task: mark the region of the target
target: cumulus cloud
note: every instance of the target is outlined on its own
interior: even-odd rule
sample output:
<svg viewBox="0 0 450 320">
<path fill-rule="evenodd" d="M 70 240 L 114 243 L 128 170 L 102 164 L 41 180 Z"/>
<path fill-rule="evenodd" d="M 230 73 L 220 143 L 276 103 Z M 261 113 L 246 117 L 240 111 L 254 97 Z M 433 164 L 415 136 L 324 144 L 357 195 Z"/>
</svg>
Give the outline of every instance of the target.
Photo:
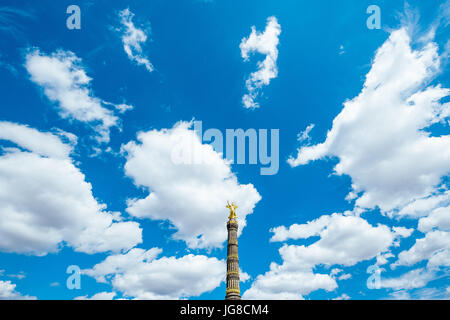
<svg viewBox="0 0 450 320">
<path fill-rule="evenodd" d="M 394 233 L 400 237 L 406 238 L 410 236 L 413 233 L 414 229 L 410 228 L 409 229 L 404 227 L 393 227 L 392 229 Z"/>
<path fill-rule="evenodd" d="M 440 207 L 435 209 L 427 216 L 420 219 L 418 223 L 418 229 L 423 232 L 427 232 L 437 228 L 441 230 L 446 230 L 450 231 L 450 206 L 445 207 Z"/>
<path fill-rule="evenodd" d="M 149 250 L 134 248 L 125 254 L 109 255 L 104 261 L 96 265 L 91 269 L 83 270 L 83 273 L 93 277 L 100 282 L 110 282 L 115 290 L 120 291 L 127 297 L 138 299 L 178 299 L 201 295 L 218 287 L 225 278 L 226 265 L 224 261 L 217 258 L 191 254 L 180 257 L 156 257 L 163 251 L 157 247 Z"/>
<path fill-rule="evenodd" d="M 426 130 L 430 125 L 442 122 L 443 126 L 450 113 L 450 103 L 443 103 L 441 99 L 450 95 L 450 90 L 439 85 L 428 85 L 430 81 L 441 71 L 437 45 L 431 41 L 416 49 L 412 49 L 410 36 L 404 28 L 392 32 L 389 38 L 378 50 L 362 90 L 358 96 L 344 103 L 344 108 L 334 120 L 325 142 L 316 145 L 299 147 L 297 157 L 291 157 L 288 161 L 291 166 L 296 166 L 327 157 L 337 157 L 339 161 L 334 170 L 339 175 L 346 174 L 352 178 L 352 195 L 349 199 L 356 197 L 356 206 L 363 208 L 374 208 L 378 206 L 384 213 L 400 209 L 412 201 L 432 195 L 437 189 L 443 176 L 447 175 L 450 170 L 450 135 L 433 136 Z"/>
<path fill-rule="evenodd" d="M 417 239 L 414 245 L 408 250 L 402 251 L 398 256 L 398 260 L 392 264 L 392 267 L 401 266 L 411 266 L 423 260 L 428 260 L 428 267 L 432 268 L 440 266 L 445 266 L 450 267 L 450 232 L 437 230 L 426 233 L 424 238 Z"/>
<path fill-rule="evenodd" d="M 88 77 L 82 65 L 81 60 L 73 52 L 59 50 L 50 55 L 45 55 L 38 50 L 34 50 L 27 54 L 26 59 L 25 66 L 31 77 L 31 81 L 42 87 L 47 98 L 58 105 L 59 113 L 62 118 L 84 122 L 92 125 L 98 134 L 97 139 L 100 142 L 109 142 L 110 127 L 118 126 L 119 122 L 119 118 L 115 115 L 113 110 L 104 107 L 107 106 L 112 106 L 120 111 L 129 109 L 133 107 L 123 104 L 116 105 L 102 100 L 94 96 L 90 84 L 92 79 Z"/>
<path fill-rule="evenodd" d="M 0 300 L 34 300 L 37 298 L 33 296 L 23 295 L 15 290 L 16 286 L 16 284 L 14 284 L 10 281 L 4 281 L 0 280 Z"/>
<path fill-rule="evenodd" d="M 44 156 L 61 159 L 68 158 L 70 153 L 74 150 L 72 144 L 63 143 L 59 137 L 51 133 L 41 132 L 33 128 L 27 126 L 5 121 L 0 121 L 0 140 L 8 140 L 16 144 L 41 156 Z"/>
<path fill-rule="evenodd" d="M 148 196 L 142 199 L 129 199 L 127 212 L 138 218 L 149 218 L 153 220 L 168 220 L 176 230 L 172 238 L 185 241 L 190 248 L 205 248 L 220 247 L 227 237 L 226 230 L 224 226 L 227 217 L 226 200 L 235 201 L 239 207 L 237 211 L 240 233 L 246 224 L 246 216 L 252 213 L 254 207 L 261 197 L 252 184 L 240 184 L 237 178 L 233 173 L 228 162 L 208 144 L 202 144 L 198 136 L 191 128 L 192 122 L 180 122 L 170 129 L 154 130 L 138 133 L 137 142 L 133 141 L 121 147 L 126 154 L 125 174 L 131 177 L 136 185 L 145 187 L 149 192 Z M 174 156 L 182 145 L 191 146 L 195 156 L 205 160 L 191 163 L 177 162 Z"/>
<path fill-rule="evenodd" d="M 387 252 L 385 253 L 381 253 L 377 256 L 376 265 L 378 266 L 383 265 L 388 263 L 389 261 L 388 259 L 395 257 L 391 252 Z"/>
<path fill-rule="evenodd" d="M 450 90 L 432 82 L 442 70 L 437 44 L 433 42 L 433 32 L 421 38 L 418 44 L 413 43 L 406 27 L 392 32 L 384 44 L 378 49 L 362 90 L 357 97 L 345 102 L 343 110 L 333 121 L 332 127 L 323 143 L 301 146 L 296 157 L 291 157 L 287 162 L 294 167 L 328 157 L 336 157 L 339 161 L 334 169 L 337 175 L 349 175 L 352 180 L 352 189 L 346 199 L 355 201 L 356 211 L 378 208 L 390 217 L 418 219 L 418 231 L 425 233 L 410 249 L 401 251 L 391 267 L 412 266 L 424 260 L 428 261 L 425 268 L 413 270 L 397 278 L 385 279 L 384 287 L 396 290 L 398 295 L 409 294 L 405 291 L 424 286 L 435 277 L 435 273 L 450 265 L 449 220 L 450 196 L 445 179 L 450 171 L 450 136 L 431 134 L 430 125 L 448 126 L 450 113 L 450 103 L 445 100 L 450 94 Z M 313 222 L 309 225 L 294 225 L 289 228 L 279 227 L 271 240 L 280 241 L 316 232 L 325 221 Z M 377 265 L 386 264 L 393 256 L 390 251 L 377 255 Z M 392 230 L 397 237 L 409 237 L 413 230 L 399 227 Z M 407 287 L 406 283 L 410 283 L 412 287 Z M 415 277 L 417 281 L 409 281 Z M 393 245 L 398 246 L 397 240 Z"/>
<path fill-rule="evenodd" d="M 408 290 L 417 288 L 421 288 L 427 285 L 427 283 L 435 279 L 435 273 L 423 268 L 418 268 L 420 269 L 415 269 L 407 272 L 398 277 L 392 278 L 381 277 L 380 284 L 380 288 L 388 288 L 396 290 Z"/>
<path fill-rule="evenodd" d="M 418 218 L 426 216 L 432 211 L 440 207 L 444 207 L 448 204 L 450 204 L 450 191 L 445 191 L 439 192 L 439 189 L 436 193 L 429 196 L 423 198 L 415 199 L 410 202 L 399 211 L 394 214 L 399 217 Z"/>
<path fill-rule="evenodd" d="M 418 224 L 418 230 L 426 234 L 423 238 L 416 239 L 415 243 L 410 249 L 400 252 L 398 256 L 398 260 L 392 264 L 393 269 L 399 266 L 412 266 L 424 260 L 428 260 L 426 267 L 428 272 L 432 272 L 441 268 L 450 268 L 450 206 L 438 207 L 433 210 L 426 216 L 419 219 Z"/>
<path fill-rule="evenodd" d="M 338 279 L 339 280 L 347 280 L 351 278 L 353 276 L 350 274 L 343 273 L 342 274 L 343 270 L 339 268 L 333 268 L 330 273 L 330 277 L 331 276 Z"/>
<path fill-rule="evenodd" d="M 328 222 L 324 225 L 322 225 L 324 218 L 319 218 L 311 223 L 321 225 L 321 229 L 314 234 L 307 235 L 306 238 L 313 236 L 320 236 L 319 240 L 308 246 L 290 245 L 284 245 L 280 250 L 281 255 L 294 264 L 295 260 L 298 264 L 311 266 L 323 264 L 326 265 L 332 265 L 337 264 L 345 266 L 350 266 L 355 264 L 360 261 L 367 260 L 375 257 L 378 253 L 386 251 L 393 243 L 396 238 L 396 233 L 391 231 L 389 227 L 380 224 L 375 227 L 371 225 L 361 217 L 353 216 L 346 216 L 336 213 L 328 217 Z M 274 229 L 275 236 L 278 229 Z"/>
<path fill-rule="evenodd" d="M 0 139 L 8 139 L 20 148 L 4 148 L 0 156 L 0 217 L 2 221 L 0 225 L 0 251 L 42 255 L 59 250 L 65 244 L 80 252 L 90 253 L 126 250 L 133 247 L 142 241 L 142 231 L 137 222 L 117 221 L 121 216 L 117 213 L 108 212 L 105 205 L 97 202 L 92 193 L 92 187 L 83 174 L 73 163 L 69 156 L 72 147 L 65 144 L 55 135 L 40 132 L 27 126 L 6 122 L 0 122 Z"/>
<path fill-rule="evenodd" d="M 318 235 L 320 239 L 308 246 L 300 245 L 283 245 L 279 250 L 283 263 L 280 265 L 272 263 L 268 272 L 257 277 L 249 290 L 244 293 L 244 298 L 255 299 L 260 295 L 264 297 L 300 299 L 304 295 L 319 289 L 331 291 L 338 287 L 335 278 L 342 270 L 338 268 L 331 269 L 330 274 L 319 274 L 312 272 L 315 267 L 321 265 L 328 267 L 335 265 L 352 266 L 361 261 L 372 259 L 381 253 L 387 251 L 397 237 L 401 236 L 384 225 L 373 226 L 360 217 L 335 213 L 331 215 L 326 215 L 303 225 L 295 225 L 288 228 L 280 227 L 270 230 L 275 234 L 270 241 L 285 241 L 289 239 L 306 239 Z M 349 275 L 344 274 L 340 280 L 348 279 Z"/>
<path fill-rule="evenodd" d="M 289 270 L 289 268 L 273 263 L 267 273 L 258 276 L 252 284 L 251 288 L 244 292 L 243 299 L 256 300 L 304 300 L 303 296 L 319 289 L 323 289 L 327 291 L 331 291 L 337 288 L 336 282 L 333 278 L 326 274 L 319 274 L 307 269 L 303 270 Z"/>
<path fill-rule="evenodd" d="M 266 85 L 269 85 L 271 80 L 277 77 L 278 73 L 278 69 L 277 65 L 279 37 L 281 30 L 281 28 L 276 18 L 273 16 L 268 18 L 266 27 L 263 33 L 257 32 L 254 26 L 252 26 L 250 36 L 247 38 L 243 38 L 240 44 L 241 55 L 245 62 L 249 60 L 249 54 L 254 52 L 262 54 L 266 56 L 264 60 L 258 62 L 258 70 L 252 73 L 246 82 L 248 93 L 243 96 L 242 101 L 245 108 L 256 108 L 260 106 L 255 100 L 257 97 L 261 88 Z"/>
<path fill-rule="evenodd" d="M 298 240 L 296 239 L 306 238 L 304 239 L 314 236 L 319 235 L 320 231 L 321 231 L 329 224 L 331 217 L 330 215 L 324 215 L 314 220 L 310 221 L 305 224 L 294 224 L 287 228 L 284 226 L 273 228 L 269 231 L 273 232 L 273 235 L 270 241 L 275 242 L 282 242 L 291 239 Z"/>
<path fill-rule="evenodd" d="M 122 40 L 124 49 L 129 59 L 135 62 L 139 65 L 144 65 L 146 69 L 151 72 L 155 69 L 147 57 L 143 54 L 141 44 L 147 42 L 147 35 L 142 29 L 136 28 L 132 20 L 134 15 L 128 8 L 123 10 L 119 14 L 123 28 L 122 29 Z"/>
</svg>

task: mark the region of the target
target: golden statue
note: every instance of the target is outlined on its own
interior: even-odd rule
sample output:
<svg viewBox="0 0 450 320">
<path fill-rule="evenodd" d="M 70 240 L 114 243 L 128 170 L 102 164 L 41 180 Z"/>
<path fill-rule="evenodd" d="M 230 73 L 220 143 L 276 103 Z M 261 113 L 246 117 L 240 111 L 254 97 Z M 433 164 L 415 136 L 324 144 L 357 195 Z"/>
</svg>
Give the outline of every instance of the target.
<svg viewBox="0 0 450 320">
<path fill-rule="evenodd" d="M 235 211 L 237 207 L 238 209 L 238 206 L 233 202 L 232 201 L 231 206 L 228 200 L 227 202 L 227 204 L 226 209 L 227 207 L 230 211 L 230 214 L 228 218 L 231 219 L 236 219 L 237 217 L 236 213 Z"/>
</svg>

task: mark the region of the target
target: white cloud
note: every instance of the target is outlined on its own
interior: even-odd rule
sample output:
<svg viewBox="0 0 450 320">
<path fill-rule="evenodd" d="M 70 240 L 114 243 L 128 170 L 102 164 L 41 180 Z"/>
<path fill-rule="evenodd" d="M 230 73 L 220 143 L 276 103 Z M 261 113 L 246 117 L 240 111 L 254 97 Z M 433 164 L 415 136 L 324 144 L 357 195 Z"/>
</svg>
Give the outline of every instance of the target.
<svg viewBox="0 0 450 320">
<path fill-rule="evenodd" d="M 246 282 L 251 279 L 251 277 L 248 273 L 244 272 L 240 267 L 239 272 L 240 283 L 241 282 Z"/>
<path fill-rule="evenodd" d="M 331 216 L 327 215 L 324 215 L 314 220 L 308 222 L 305 224 L 294 224 L 287 228 L 284 226 L 273 228 L 269 231 L 275 233 L 269 241 L 276 242 L 282 242 L 291 239 L 298 240 L 296 239 L 307 238 L 314 236 L 319 235 L 322 230 L 330 223 Z"/>
<path fill-rule="evenodd" d="M 423 287 L 427 285 L 427 283 L 436 278 L 434 272 L 429 272 L 431 271 L 421 268 L 417 269 L 414 269 L 400 276 L 395 278 L 391 278 L 381 277 L 380 280 L 380 288 L 388 288 L 396 290 L 400 290 L 402 289 L 406 290 Z"/>
<path fill-rule="evenodd" d="M 424 288 L 414 291 L 415 297 L 416 295 L 418 299 L 433 300 L 439 300 L 437 299 L 449 300 L 450 296 L 447 288 L 443 287 L 445 288 Z"/>
<path fill-rule="evenodd" d="M 60 138 L 50 133 L 44 133 L 27 126 L 5 121 L 0 121 L 0 140 L 8 140 L 29 150 L 42 156 L 45 156 L 57 158 L 68 158 L 73 149 L 73 146 L 62 142 Z"/>
<path fill-rule="evenodd" d="M 16 278 L 20 280 L 25 278 L 26 276 L 25 272 L 23 271 L 18 272 L 20 273 L 12 274 L 7 274 L 7 277 L 14 278 Z"/>
<path fill-rule="evenodd" d="M 351 278 L 353 276 L 350 274 L 343 274 L 339 276 L 338 279 L 339 280 L 347 280 Z"/>
<path fill-rule="evenodd" d="M 319 289 L 323 289 L 327 291 L 331 291 L 337 288 L 337 283 L 332 277 L 326 274 L 321 274 L 315 273 L 310 269 L 299 266 L 293 266 L 285 262 L 282 266 L 272 262 L 269 271 L 262 275 L 259 275 L 252 284 L 250 289 L 246 290 L 243 295 L 243 299 L 282 300 L 304 300 L 303 296 Z"/>
<path fill-rule="evenodd" d="M 439 194 L 434 194 L 430 196 L 418 199 L 415 199 L 402 208 L 396 215 L 400 217 L 404 217 L 404 216 L 412 218 L 417 218 L 421 217 L 426 216 L 434 209 L 439 207 L 444 206 L 450 202 L 450 191 L 446 191 Z"/>
<path fill-rule="evenodd" d="M 435 209 L 427 216 L 420 219 L 418 223 L 418 229 L 423 232 L 427 232 L 433 230 L 431 229 L 437 228 L 440 230 L 450 231 L 450 206 L 445 207 L 440 207 Z"/>
<path fill-rule="evenodd" d="M 313 124 L 309 124 L 304 131 L 300 132 L 297 136 L 297 140 L 302 143 L 303 142 L 309 142 L 311 139 L 309 135 L 310 131 L 316 126 Z"/>
<path fill-rule="evenodd" d="M 118 215 L 105 210 L 106 206 L 97 202 L 93 196 L 91 183 L 86 182 L 85 177 L 73 163 L 67 154 L 72 149 L 60 141 L 57 136 L 41 132 L 22 125 L 0 122 L 0 138 L 8 138 L 26 150 L 11 148 L 5 149 L 0 158 L 0 232 L 0 250 L 4 251 L 40 255 L 58 251 L 65 243 L 77 251 L 89 253 L 129 249 L 142 241 L 141 230 L 137 222 L 121 222 L 115 221 Z"/>
<path fill-rule="evenodd" d="M 346 273 L 348 274 L 344 273 L 343 274 L 343 270 L 339 268 L 333 268 L 330 273 L 330 276 L 334 278 L 335 280 L 336 278 L 339 280 L 347 280 L 351 278 L 352 276 L 353 275 Z"/>
<path fill-rule="evenodd" d="M 397 234 L 399 237 L 406 238 L 408 237 L 413 233 L 414 229 L 410 228 L 409 229 L 404 227 L 393 227 L 392 229 L 396 235 Z"/>
<path fill-rule="evenodd" d="M 336 213 L 328 217 L 329 221 L 316 235 L 320 235 L 320 239 L 308 246 L 290 245 L 285 245 L 279 250 L 283 258 L 293 264 L 297 264 L 305 266 L 313 266 L 322 264 L 327 265 L 332 265 L 337 264 L 345 266 L 351 266 L 360 261 L 371 259 L 377 256 L 378 253 L 386 251 L 394 242 L 396 234 L 390 230 L 387 226 L 379 224 L 375 227 L 371 225 L 365 220 L 356 216 L 346 216 Z M 321 223 L 321 218 L 314 221 Z"/>
<path fill-rule="evenodd" d="M 330 216 L 323 216 L 306 224 L 292 226 L 288 229 L 281 227 L 271 229 L 274 234 L 272 241 L 285 241 L 289 239 L 298 239 L 319 236 L 320 239 L 308 246 L 300 245 L 284 245 L 279 250 L 283 263 L 279 265 L 272 262 L 270 269 L 266 274 L 258 276 L 249 290 L 245 292 L 244 298 L 254 299 L 259 296 L 276 298 L 287 297 L 298 299 L 311 292 L 320 289 L 331 291 L 338 287 L 335 278 L 342 270 L 338 268 L 331 269 L 330 274 L 317 274 L 312 271 L 316 266 L 323 265 L 327 267 L 335 265 L 352 266 L 361 261 L 371 259 L 388 249 L 399 235 L 392 231 L 388 227 L 383 225 L 373 226 L 360 217 L 335 213 Z M 340 280 L 348 279 L 349 275 L 344 274 Z"/>
<path fill-rule="evenodd" d="M 146 33 L 142 30 L 136 27 L 132 21 L 134 15 L 128 8 L 120 11 L 119 15 L 121 19 L 121 23 L 123 26 L 122 42 L 123 42 L 124 49 L 130 60 L 135 62 L 140 65 L 144 65 L 146 69 L 151 72 L 155 69 L 147 57 L 143 54 L 141 44 L 146 42 L 147 38 Z"/>
<path fill-rule="evenodd" d="M 388 263 L 390 261 L 387 259 L 395 257 L 390 251 L 385 253 L 381 253 L 377 256 L 376 265 L 378 266 L 383 265 Z"/>
<path fill-rule="evenodd" d="M 132 178 L 136 185 L 143 186 L 149 191 L 149 195 L 142 199 L 129 200 L 127 212 L 138 218 L 149 218 L 153 220 L 169 220 L 176 230 L 172 238 L 185 241 L 190 248 L 203 248 L 220 247 L 227 237 L 225 225 L 227 216 L 226 200 L 235 201 L 239 207 L 237 211 L 240 231 L 245 227 L 247 215 L 252 213 L 255 205 L 261 198 L 257 191 L 252 184 L 241 185 L 231 170 L 230 165 L 208 144 L 203 145 L 195 132 L 191 128 L 192 123 L 180 122 L 170 129 L 155 130 L 139 133 L 137 138 L 138 142 L 130 142 L 122 147 L 127 159 L 125 166 L 125 174 Z M 181 145 L 191 145 L 197 157 L 209 160 L 196 164 L 185 164 L 174 161 L 173 155 Z"/>
<path fill-rule="evenodd" d="M 245 83 L 249 93 L 244 95 L 242 100 L 245 108 L 256 108 L 260 106 L 255 100 L 258 95 L 261 88 L 265 85 L 269 85 L 271 79 L 277 78 L 278 70 L 277 65 L 278 51 L 277 47 L 279 43 L 279 36 L 281 32 L 281 28 L 276 18 L 272 16 L 267 19 L 267 23 L 264 33 L 257 32 L 253 25 L 251 33 L 248 38 L 243 38 L 240 44 L 241 55 L 245 62 L 249 59 L 249 54 L 255 52 L 260 53 L 266 56 L 264 60 L 258 62 L 258 70 L 252 73 Z"/>
<path fill-rule="evenodd" d="M 127 297 L 132 297 L 138 299 L 176 299 L 197 296 L 217 288 L 225 278 L 226 265 L 224 261 L 200 255 L 189 254 L 178 258 L 174 257 L 164 257 L 156 258 L 163 251 L 157 247 L 149 250 L 134 248 L 127 253 L 108 256 L 104 261 L 87 270 L 83 270 L 83 273 L 93 277 L 100 282 L 106 282 L 111 281 L 114 290 L 120 291 Z"/>
<path fill-rule="evenodd" d="M 331 276 L 335 276 L 340 273 L 344 271 L 343 270 L 339 268 L 333 268 L 330 273 Z"/>
<path fill-rule="evenodd" d="M 104 261 L 96 265 L 91 269 L 82 271 L 86 274 L 95 278 L 97 282 L 103 283 L 107 283 L 109 278 L 113 275 L 121 273 L 134 267 L 139 262 L 149 262 L 155 259 L 159 255 L 162 253 L 162 249 L 158 248 L 154 248 L 147 250 L 136 248 L 134 248 L 124 254 L 109 255 Z"/>
<path fill-rule="evenodd" d="M 433 194 L 444 176 L 450 171 L 450 135 L 432 136 L 424 130 L 432 124 L 440 122 L 450 115 L 450 103 L 441 103 L 440 100 L 450 94 L 450 90 L 437 85 L 433 86 L 427 84 L 441 71 L 437 45 L 431 42 L 418 49 L 411 49 L 411 40 L 405 28 L 392 32 L 389 38 L 378 50 L 361 92 L 357 97 L 344 103 L 344 108 L 334 120 L 325 142 L 316 145 L 299 147 L 297 157 L 288 159 L 290 166 L 297 166 L 329 156 L 339 158 L 339 162 L 335 167 L 335 172 L 340 175 L 345 174 L 352 178 L 352 195 L 358 195 L 355 204 L 363 208 L 373 208 L 377 206 L 384 212 L 400 209 L 415 199 L 419 199 Z"/>
<path fill-rule="evenodd" d="M 119 119 L 112 110 L 105 108 L 104 105 L 114 106 L 120 110 L 130 109 L 130 106 L 124 107 L 124 104 L 116 105 L 102 100 L 94 96 L 90 86 L 91 78 L 87 76 L 79 58 L 73 52 L 60 50 L 50 55 L 42 54 L 39 50 L 35 50 L 27 54 L 25 66 L 31 76 L 31 80 L 43 88 L 45 94 L 49 100 L 58 104 L 59 109 L 59 113 L 62 118 L 73 119 L 83 122 L 88 123 L 94 127 L 98 134 L 97 139 L 100 142 L 109 142 L 110 127 L 118 126 Z"/>
<path fill-rule="evenodd" d="M 425 233 L 425 238 L 419 238 L 409 250 L 402 251 L 391 267 L 411 266 L 428 259 L 426 269 L 416 269 L 396 278 L 384 279 L 384 286 L 398 291 L 393 296 L 410 296 L 410 293 L 400 290 L 423 287 L 434 278 L 436 270 L 450 266 L 450 219 L 450 192 L 443 181 L 450 171 L 450 135 L 435 136 L 427 131 L 430 126 L 438 123 L 447 127 L 450 114 L 450 104 L 442 99 L 450 96 L 450 90 L 439 85 L 430 85 L 431 81 L 442 72 L 438 48 L 432 41 L 433 32 L 420 39 L 420 44 L 415 44 L 414 50 L 406 27 L 392 32 L 389 38 L 378 50 L 362 90 L 358 96 L 344 103 L 344 108 L 334 120 L 325 142 L 314 145 L 303 145 L 298 150 L 298 155 L 287 160 L 292 167 L 327 157 L 337 157 L 339 161 L 335 168 L 336 175 L 350 175 L 353 186 L 346 199 L 355 201 L 356 210 L 379 208 L 390 217 L 405 217 L 418 219 L 418 230 Z M 276 228 L 272 240 L 296 239 L 308 233 L 316 233 L 325 220 L 312 222 L 303 226 L 294 225 L 287 229 L 282 227 Z M 409 237 L 414 229 L 394 227 L 392 232 L 398 237 Z M 386 264 L 393 254 L 388 251 L 377 254 L 377 265 Z M 392 245 L 399 246 L 397 239 Z"/>
<path fill-rule="evenodd" d="M 348 294 L 343 293 L 343 294 L 333 299 L 334 300 L 349 300 L 351 299 L 350 296 L 346 295 Z"/>
<path fill-rule="evenodd" d="M 450 296 L 447 288 L 433 288 L 429 288 L 425 287 L 425 288 L 412 289 L 408 290 L 404 290 L 404 289 L 392 292 L 389 296 L 394 299 L 407 300 L 437 300 L 439 299 L 448 300 Z M 412 279 L 413 283 L 417 283 L 417 279 Z"/>
<path fill-rule="evenodd" d="M 428 260 L 427 269 L 434 270 L 443 267 L 450 267 L 450 206 L 438 206 L 448 202 L 448 190 L 445 194 L 428 199 L 414 206 L 415 212 L 423 216 L 419 219 L 417 229 L 425 234 L 425 237 L 417 239 L 415 243 L 410 249 L 400 252 L 398 259 L 392 266 L 393 268 L 404 265 L 410 266 L 424 260 Z M 428 215 L 424 216 L 426 212 L 422 209 L 433 209 L 428 211 Z"/>
<path fill-rule="evenodd" d="M 95 294 L 89 298 L 86 294 L 86 296 L 83 296 L 75 297 L 74 300 L 113 300 L 116 295 L 116 293 L 114 292 L 102 292 Z"/>
<path fill-rule="evenodd" d="M 430 212 L 429 215 L 420 219 L 418 223 L 418 230 L 426 233 L 424 238 L 416 239 L 415 243 L 410 249 L 400 252 L 397 261 L 390 266 L 394 269 L 399 266 L 412 266 L 424 260 L 428 260 L 426 268 L 417 269 L 409 272 L 398 278 L 390 279 L 386 287 L 391 287 L 395 289 L 403 288 L 408 289 L 407 285 L 402 285 L 402 283 L 410 283 L 409 289 L 422 287 L 437 277 L 435 272 L 443 268 L 450 267 L 450 232 L 449 234 L 450 225 L 448 220 L 449 214 L 449 207 L 439 207 Z M 414 296 L 420 298 L 428 293 L 419 293 Z M 428 201 L 426 207 L 434 201 Z M 423 208 L 422 204 L 415 207 L 418 208 Z"/>
<path fill-rule="evenodd" d="M 389 296 L 390 296 L 389 299 L 398 300 L 407 300 L 411 299 L 410 293 L 404 290 L 398 290 L 400 291 L 395 291 L 390 293 Z"/>
<path fill-rule="evenodd" d="M 392 267 L 401 266 L 411 266 L 423 260 L 428 260 L 428 267 L 430 268 L 440 266 L 450 266 L 450 232 L 436 230 L 427 233 L 424 238 L 417 239 L 414 245 L 408 250 L 402 251 L 398 256 L 398 260 L 392 264 Z"/>
<path fill-rule="evenodd" d="M 25 295 L 23 295 L 15 290 L 16 286 L 15 284 L 11 283 L 11 281 L 4 281 L 0 280 L 0 300 L 34 300 L 37 298 L 36 297 Z"/>
<path fill-rule="evenodd" d="M 381 252 L 385 252 L 399 237 L 408 237 L 411 233 L 413 229 L 399 228 L 395 227 L 391 230 L 386 226 L 380 224 L 376 227 L 371 226 L 367 221 L 360 217 L 336 213 L 331 215 L 324 215 L 305 224 L 294 224 L 287 228 L 283 226 L 271 229 L 274 234 L 271 239 L 272 242 L 278 241 L 282 242 L 291 239 L 305 239 L 315 236 L 320 236 L 320 239 L 309 246 L 286 246 L 297 252 L 292 256 L 297 256 L 303 265 L 308 265 L 325 264 L 330 265 L 334 264 L 351 265 L 363 260 L 371 259 Z"/>
</svg>

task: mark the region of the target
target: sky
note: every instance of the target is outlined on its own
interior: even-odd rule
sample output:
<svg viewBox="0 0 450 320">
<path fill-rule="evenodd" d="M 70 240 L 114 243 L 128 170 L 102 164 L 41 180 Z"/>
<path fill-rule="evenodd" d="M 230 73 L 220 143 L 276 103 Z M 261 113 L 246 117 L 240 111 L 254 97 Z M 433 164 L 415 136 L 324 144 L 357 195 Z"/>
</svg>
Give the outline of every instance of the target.
<svg viewBox="0 0 450 320">
<path fill-rule="evenodd" d="M 450 299 L 450 241 L 450 75 L 450 1 L 391 0 L 297 1 L 242 0 L 26 1 L 1 0 L 0 13 L 0 299 L 225 299 L 227 200 L 237 203 L 242 299 Z M 246 139 L 247 149 L 225 148 L 233 139 L 227 133 L 241 128 L 254 136 Z"/>
</svg>

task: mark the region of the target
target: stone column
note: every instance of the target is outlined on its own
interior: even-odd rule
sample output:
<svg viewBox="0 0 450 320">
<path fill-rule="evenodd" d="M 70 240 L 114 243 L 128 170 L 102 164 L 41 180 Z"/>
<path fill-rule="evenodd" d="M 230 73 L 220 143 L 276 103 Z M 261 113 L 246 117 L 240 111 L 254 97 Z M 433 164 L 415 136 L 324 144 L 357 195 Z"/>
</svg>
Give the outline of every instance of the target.
<svg viewBox="0 0 450 320">
<path fill-rule="evenodd" d="M 238 246 L 237 237 L 238 225 L 237 221 L 233 218 L 229 218 L 227 225 L 228 234 L 227 253 L 227 260 L 226 291 L 226 300 L 240 300 L 239 275 L 239 269 Z"/>
</svg>

